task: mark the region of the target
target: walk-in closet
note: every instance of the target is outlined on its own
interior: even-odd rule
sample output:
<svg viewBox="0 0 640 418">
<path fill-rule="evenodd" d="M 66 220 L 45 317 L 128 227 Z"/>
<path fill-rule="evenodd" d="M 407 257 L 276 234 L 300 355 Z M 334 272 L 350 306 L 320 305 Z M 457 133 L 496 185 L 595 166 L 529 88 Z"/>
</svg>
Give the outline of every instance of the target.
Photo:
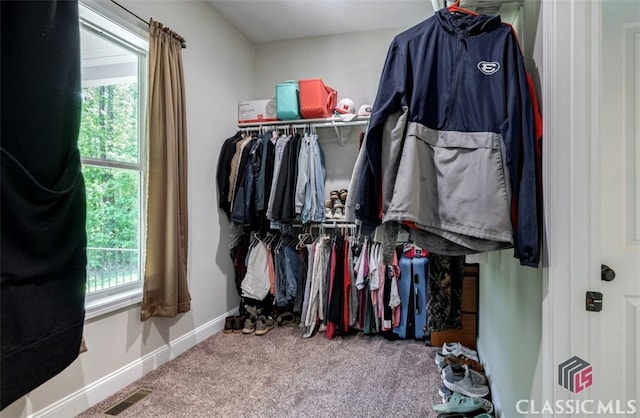
<svg viewBox="0 0 640 418">
<path fill-rule="evenodd" d="M 62 0 L 46 2 L 2 1 L 2 316 L 2 418 L 119 416 L 224 417 L 408 417 L 640 416 L 638 313 L 640 259 L 638 138 L 640 6 L 636 0 L 394 0 L 390 1 L 320 0 Z M 86 235 L 80 234 L 82 217 L 63 205 L 69 178 L 87 197 L 74 194 L 76 209 L 87 210 Z M 52 222 L 53 208 L 68 224 Z"/>
</svg>

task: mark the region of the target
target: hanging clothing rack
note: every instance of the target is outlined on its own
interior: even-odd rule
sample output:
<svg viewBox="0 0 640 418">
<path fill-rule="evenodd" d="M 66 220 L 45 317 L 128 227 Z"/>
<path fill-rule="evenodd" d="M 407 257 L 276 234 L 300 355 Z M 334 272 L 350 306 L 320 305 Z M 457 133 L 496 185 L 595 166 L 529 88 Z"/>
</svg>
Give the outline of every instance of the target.
<svg viewBox="0 0 640 418">
<path fill-rule="evenodd" d="M 313 224 L 310 226 L 318 228 L 320 227 L 327 228 L 338 228 L 355 229 L 359 226 L 355 223 L 351 222 L 346 222 L 342 221 L 344 222 L 326 222 Z"/>
<path fill-rule="evenodd" d="M 125 7 L 120 4 L 114 0 L 110 0 L 111 2 L 125 11 L 136 18 L 137 19 L 147 25 L 147 27 L 151 27 L 149 21 L 145 20 Z M 174 38 L 181 42 L 182 48 L 186 48 L 186 43 L 185 39 L 176 33 L 165 27 L 163 30 L 168 31 L 169 31 Z"/>
<path fill-rule="evenodd" d="M 337 137 L 342 147 L 345 142 L 343 133 L 338 129 L 342 127 L 359 126 L 366 126 L 369 122 L 369 117 L 358 117 L 360 118 L 349 121 L 347 121 L 337 118 L 305 119 L 286 121 L 270 121 L 255 123 L 239 123 L 238 127 L 243 130 L 252 131 L 261 131 L 266 127 L 270 126 L 280 130 L 293 129 L 307 129 L 314 130 L 317 128 L 323 128 L 330 127 L 334 128 Z"/>
</svg>

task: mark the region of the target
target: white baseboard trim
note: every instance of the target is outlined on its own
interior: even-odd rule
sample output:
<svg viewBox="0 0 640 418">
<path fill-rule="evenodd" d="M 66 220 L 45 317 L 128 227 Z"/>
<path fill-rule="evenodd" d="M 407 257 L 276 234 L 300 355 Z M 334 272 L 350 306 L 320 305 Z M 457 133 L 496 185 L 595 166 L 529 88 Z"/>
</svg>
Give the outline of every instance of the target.
<svg viewBox="0 0 640 418">
<path fill-rule="evenodd" d="M 29 417 L 38 418 L 69 417 L 78 415 L 87 409 L 100 402 L 152 371 L 210 337 L 224 328 L 225 317 L 238 314 L 238 307 L 173 340 L 168 344 L 159 348 L 127 365 L 31 415 Z"/>
</svg>

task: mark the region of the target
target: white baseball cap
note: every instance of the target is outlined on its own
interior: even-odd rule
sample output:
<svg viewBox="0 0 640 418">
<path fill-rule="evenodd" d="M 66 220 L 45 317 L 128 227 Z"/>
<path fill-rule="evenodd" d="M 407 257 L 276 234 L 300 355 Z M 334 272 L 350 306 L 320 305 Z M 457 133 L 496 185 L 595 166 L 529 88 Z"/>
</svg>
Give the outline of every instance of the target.
<svg viewBox="0 0 640 418">
<path fill-rule="evenodd" d="M 336 108 L 335 106 L 335 111 L 341 114 L 355 114 L 355 106 L 353 100 L 352 100 L 348 98 L 344 98 L 339 101 L 338 102 Z"/>
<path fill-rule="evenodd" d="M 372 111 L 372 106 L 369 104 L 365 104 L 361 105 L 357 113 L 358 116 L 370 116 Z"/>
</svg>

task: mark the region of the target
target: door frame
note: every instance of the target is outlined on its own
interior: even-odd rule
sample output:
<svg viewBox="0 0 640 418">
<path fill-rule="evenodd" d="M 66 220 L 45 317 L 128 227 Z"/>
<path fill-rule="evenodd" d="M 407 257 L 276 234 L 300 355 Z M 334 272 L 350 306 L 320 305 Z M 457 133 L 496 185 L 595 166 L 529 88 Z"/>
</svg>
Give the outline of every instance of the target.
<svg viewBox="0 0 640 418">
<path fill-rule="evenodd" d="M 585 291 L 600 291 L 600 163 L 599 159 L 600 101 L 601 90 L 599 68 L 601 44 L 601 18 L 602 0 L 543 0 L 541 9 L 543 33 L 542 111 L 544 124 L 543 175 L 545 238 L 543 281 L 541 402 L 554 402 L 561 399 L 599 399 L 599 382 L 597 378 L 600 354 L 597 332 L 600 324 L 598 314 L 585 311 Z M 592 386 L 577 396 L 558 385 L 557 369 L 559 364 L 573 356 L 577 356 L 593 364 L 594 375 Z"/>
</svg>

